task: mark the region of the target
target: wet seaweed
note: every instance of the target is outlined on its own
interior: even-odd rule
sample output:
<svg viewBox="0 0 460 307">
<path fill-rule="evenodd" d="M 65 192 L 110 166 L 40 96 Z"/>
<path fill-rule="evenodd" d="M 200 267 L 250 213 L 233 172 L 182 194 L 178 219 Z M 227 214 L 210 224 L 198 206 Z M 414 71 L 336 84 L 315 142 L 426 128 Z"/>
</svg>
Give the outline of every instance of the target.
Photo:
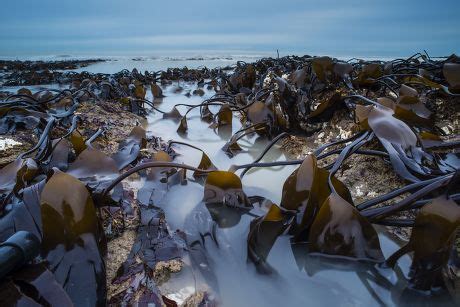
<svg viewBox="0 0 460 307">
<path fill-rule="evenodd" d="M 203 202 L 216 228 L 229 228 L 239 223 L 242 215 L 252 215 L 247 240 L 248 259 L 260 273 L 273 273 L 283 268 L 274 268 L 267 261 L 270 250 L 280 236 L 288 236 L 300 267 L 308 271 L 308 262 L 344 263 L 367 269 L 357 269 L 362 282 L 370 288 L 369 280 L 378 281 L 388 289 L 394 285 L 374 271 L 376 266 L 395 267 L 398 258 L 409 252 L 413 253 L 408 289 L 433 295 L 440 289 L 448 290 L 456 277 L 448 272 L 458 254 L 455 242 L 460 221 L 458 189 L 458 135 L 448 135 L 433 125 L 437 100 L 458 102 L 460 91 L 460 59 L 454 56 L 435 60 L 424 54 L 417 54 L 409 58 L 390 61 L 366 61 L 353 59 L 347 62 L 328 57 L 295 56 L 274 59 L 266 58 L 250 64 L 241 62 L 230 68 L 170 69 L 158 72 L 122 71 L 113 75 L 44 71 L 33 74 L 29 72 L 43 67 L 41 63 L 6 62 L 6 85 L 49 83 L 69 84 L 69 89 L 32 92 L 26 89 L 0 97 L 0 135 L 26 131 L 37 135 L 36 144 L 0 169 L 0 241 L 4 241 L 17 231 L 29 231 L 41 240 L 41 264 L 26 266 L 7 275 L 0 297 L 10 293 L 9 302 L 16 305 L 20 302 L 56 305 L 56 301 L 95 305 L 106 303 L 105 269 L 103 259 L 106 243 L 101 224 L 105 210 L 113 221 L 127 202 L 139 209 L 140 222 L 135 243 L 128 258 L 118 272 L 115 283 L 129 281 L 130 286 L 108 303 L 132 304 L 147 302 L 174 304 L 161 295 L 152 277 L 157 262 L 181 258 L 191 241 L 179 232 L 171 232 L 158 205 L 172 185 L 186 184 L 191 170 L 194 179 L 203 184 Z M 185 134 L 189 130 L 187 119 L 192 110 L 199 108 L 201 119 L 220 135 L 230 134 L 224 150 L 231 158 L 243 149 L 237 142 L 248 135 L 256 135 L 269 140 L 267 147 L 249 164 L 235 165 L 229 170 L 219 170 L 203 149 L 173 140 L 167 145 L 148 137 L 143 127 L 135 126 L 127 137 L 119 142 L 112 154 L 107 154 L 96 144 L 106 131 L 102 126 L 83 132 L 77 111 L 86 101 L 96 104 L 108 101 L 142 117 L 150 112 L 163 113 L 163 118 L 177 120 L 179 133 Z M 390 163 L 394 172 L 408 184 L 404 187 L 355 205 L 348 187 L 335 176 L 349 157 L 359 154 L 376 156 Z M 310 135 L 339 112 L 344 112 L 355 119 L 360 131 L 350 137 L 324 144 L 307 155 L 291 161 L 259 162 L 275 143 L 290 135 Z M 257 195 L 247 196 L 241 180 L 250 168 L 270 167 L 282 165 L 299 165 L 283 184 L 280 206 L 270 203 L 259 216 L 251 213 Z M 161 84 L 179 80 L 198 82 L 198 89 L 192 95 L 202 96 L 204 85 L 216 93 L 198 105 L 178 104 L 170 111 L 162 111 L 158 101 L 164 96 Z M 413 228 L 409 243 L 386 260 L 383 255 L 374 225 Z M 174 162 L 173 144 L 192 147 L 203 152 L 199 164 L 194 166 Z M 137 195 L 138 202 L 128 201 L 121 181 L 135 174 L 143 175 L 145 180 Z M 416 212 L 415 218 L 402 219 L 397 215 L 408 210 Z M 232 134 L 232 128 L 239 118 L 242 128 Z M 146 148 L 155 148 L 153 154 L 145 156 Z M 54 63 L 44 67 L 75 65 Z M 154 99 L 148 101 L 148 88 Z"/>
</svg>

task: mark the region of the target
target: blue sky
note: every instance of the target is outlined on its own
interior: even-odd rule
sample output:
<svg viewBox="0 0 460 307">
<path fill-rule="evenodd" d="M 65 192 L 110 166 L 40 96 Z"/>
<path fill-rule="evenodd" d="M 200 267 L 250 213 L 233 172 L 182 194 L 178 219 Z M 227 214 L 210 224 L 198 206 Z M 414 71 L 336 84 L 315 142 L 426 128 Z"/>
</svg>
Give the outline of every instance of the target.
<svg viewBox="0 0 460 307">
<path fill-rule="evenodd" d="M 159 1 L 149 0 L 60 0 L 2 0 L 2 12 L 0 20 L 0 55 L 7 56 L 66 54 L 79 55 L 91 54 L 104 55 L 144 55 L 171 51 L 200 50 L 228 52 L 270 52 L 278 49 L 283 53 L 327 54 L 337 56 L 405 56 L 425 49 L 432 55 L 460 54 L 460 0 L 351 0 L 347 1 L 331 0 L 168 0 Z"/>
</svg>

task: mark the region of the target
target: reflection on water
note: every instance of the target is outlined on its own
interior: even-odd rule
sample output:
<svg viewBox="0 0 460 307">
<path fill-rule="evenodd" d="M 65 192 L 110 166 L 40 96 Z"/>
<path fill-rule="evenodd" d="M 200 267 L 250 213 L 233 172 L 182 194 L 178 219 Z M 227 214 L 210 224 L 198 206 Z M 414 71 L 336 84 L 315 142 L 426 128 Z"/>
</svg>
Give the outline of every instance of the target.
<svg viewBox="0 0 460 307">
<path fill-rule="evenodd" d="M 410 264 L 410 259 L 407 255 L 401 258 L 395 270 L 333 262 L 323 258 L 307 256 L 307 247 L 300 245 L 292 246 L 288 235 L 278 238 L 268 257 L 268 261 L 277 272 L 269 276 L 257 274 L 254 266 L 247 262 L 247 251 L 246 240 L 253 215 L 263 215 L 264 208 L 255 208 L 248 214 L 234 214 L 220 218 L 232 219 L 218 224 L 237 225 L 232 227 L 218 227 L 212 219 L 209 211 L 201 200 L 203 196 L 203 186 L 190 180 L 186 186 L 173 186 L 160 205 L 165 211 L 171 229 L 182 229 L 187 235 L 190 246 L 190 259 L 185 259 L 190 266 L 173 278 L 172 281 L 162 286 L 162 290 L 170 293 L 169 298 L 180 300 L 196 290 L 206 290 L 210 287 L 217 292 L 217 296 L 224 306 L 292 306 L 323 305 L 346 306 L 403 305 L 414 300 L 406 301 L 405 282 Z M 173 120 L 164 120 L 158 111 L 148 116 L 148 128 L 149 132 L 166 140 L 182 141 L 202 148 L 209 156 L 218 169 L 227 170 L 234 164 L 251 163 L 267 144 L 267 140 L 258 136 L 246 137 L 239 142 L 244 151 L 231 159 L 221 150 L 229 136 L 223 137 L 209 128 L 207 123 L 199 119 L 199 110 L 195 109 L 188 116 L 188 133 L 184 135 L 176 133 L 178 122 Z M 280 202 L 283 183 L 296 166 L 279 167 L 252 169 L 242 180 L 244 192 L 249 196 L 263 196 L 276 203 Z M 198 104 L 212 95 L 208 91 L 204 97 L 189 97 L 174 93 L 174 86 L 164 88 L 165 95 L 158 107 L 165 111 L 170 111 L 174 105 L 179 103 Z M 185 146 L 173 145 L 178 154 L 177 161 L 196 166 L 200 162 L 201 152 Z M 379 229 L 381 246 L 386 258 L 398 249 L 399 245 L 383 229 Z M 288 158 L 275 146 L 264 158 L 262 162 L 282 161 Z M 242 128 L 238 118 L 234 117 L 232 133 Z M 195 89 L 193 84 L 181 83 L 185 91 Z M 216 112 L 217 108 L 210 107 L 211 111 Z M 183 115 L 186 109 L 179 109 Z"/>
</svg>

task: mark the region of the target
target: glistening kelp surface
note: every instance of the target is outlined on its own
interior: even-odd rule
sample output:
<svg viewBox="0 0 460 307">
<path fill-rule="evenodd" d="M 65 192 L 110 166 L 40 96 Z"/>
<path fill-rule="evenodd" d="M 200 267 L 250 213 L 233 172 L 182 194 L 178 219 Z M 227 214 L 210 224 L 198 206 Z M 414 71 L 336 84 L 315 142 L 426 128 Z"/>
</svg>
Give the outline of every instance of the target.
<svg viewBox="0 0 460 307">
<path fill-rule="evenodd" d="M 261 60 L 251 64 L 240 62 L 230 69 L 173 69 L 157 72 L 122 71 L 116 74 L 62 73 L 56 81 L 67 85 L 69 89 L 32 92 L 25 88 L 13 94 L 4 94 L 0 107 L 2 133 L 12 137 L 22 131 L 36 134 L 36 145 L 23 152 L 0 170 L 1 211 L 0 232 L 2 242 L 21 229 L 33 233 L 41 243 L 40 251 L 27 259 L 40 267 L 26 266 L 13 270 L 1 278 L 5 289 L 15 289 L 14 304 L 23 300 L 53 305 L 52 288 L 76 304 L 100 305 L 146 303 L 173 305 L 180 304 L 303 304 L 307 302 L 342 304 L 403 304 L 428 303 L 458 304 L 458 249 L 455 242 L 460 221 L 459 194 L 458 120 L 454 111 L 453 132 L 438 126 L 439 113 L 458 109 L 460 60 L 457 56 L 439 59 L 417 54 L 410 58 L 386 62 L 353 60 L 346 62 L 326 57 L 290 57 Z M 400 188 L 358 202 L 340 176 L 348 162 L 357 156 L 371 156 L 384 162 L 403 184 Z M 347 136 L 322 144 L 296 160 L 286 160 L 275 144 L 293 135 L 308 136 L 323 130 L 338 115 L 354 123 Z M 107 252 L 117 253 L 112 244 L 130 228 L 136 232 L 114 277 Z M 412 229 L 409 241 L 399 249 L 390 243 L 380 225 Z M 110 143 L 110 131 L 118 128 L 110 121 L 122 110 L 133 113 L 129 127 L 122 121 L 123 135 L 116 144 Z M 114 117 L 98 118 L 87 108 L 94 106 L 111 111 Z M 43 285 L 32 278 L 21 278 L 30 271 L 31 277 L 40 274 L 51 280 Z M 397 260 L 411 252 L 410 265 Z M 147 124 L 134 126 L 140 115 L 147 118 Z M 127 182 L 135 180 L 137 188 Z"/>
</svg>

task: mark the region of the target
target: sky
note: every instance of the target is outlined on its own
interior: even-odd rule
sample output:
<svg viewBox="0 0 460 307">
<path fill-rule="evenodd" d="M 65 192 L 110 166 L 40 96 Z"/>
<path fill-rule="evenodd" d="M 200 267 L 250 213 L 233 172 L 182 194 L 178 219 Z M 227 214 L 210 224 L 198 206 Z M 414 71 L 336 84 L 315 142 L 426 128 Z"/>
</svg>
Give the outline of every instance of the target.
<svg viewBox="0 0 460 307">
<path fill-rule="evenodd" d="M 92 0 L 1 0 L 2 10 L 0 21 L 0 56 L 68 55 L 140 55 L 197 52 L 209 53 L 216 52 L 231 54 L 238 53 L 275 52 L 317 55 L 348 56 L 406 56 L 425 50 L 432 56 L 442 56 L 454 53 L 460 54 L 460 0 L 245 0 Z"/>
</svg>

